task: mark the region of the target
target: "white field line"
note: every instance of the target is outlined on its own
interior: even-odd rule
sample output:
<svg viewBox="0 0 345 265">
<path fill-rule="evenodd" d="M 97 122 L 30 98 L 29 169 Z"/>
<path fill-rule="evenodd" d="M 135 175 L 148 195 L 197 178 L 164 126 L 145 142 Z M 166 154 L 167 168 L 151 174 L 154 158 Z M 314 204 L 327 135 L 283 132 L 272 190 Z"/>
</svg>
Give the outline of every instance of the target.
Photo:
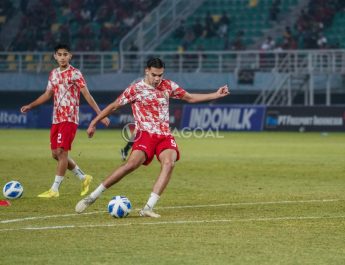
<svg viewBox="0 0 345 265">
<path fill-rule="evenodd" d="M 322 203 L 333 202 L 342 201 L 339 199 L 325 199 L 323 200 L 310 200 L 288 201 L 280 201 L 258 202 L 250 202 L 228 203 L 219 204 L 197 205 L 174 206 L 156 207 L 156 209 L 173 209 L 196 208 L 214 207 L 235 206 L 258 205 L 286 204 L 291 204 L 318 203 Z M 107 211 L 93 211 L 95 212 L 90 212 L 79 214 L 75 213 L 69 214 L 53 215 L 43 216 L 27 217 L 15 219 L 1 220 L 0 224 L 12 223 L 16 222 L 20 222 L 32 220 L 36 220 L 54 218 L 68 217 L 86 215 L 90 215 L 104 213 Z M 134 209 L 135 211 L 140 209 Z"/>
<path fill-rule="evenodd" d="M 190 220 L 168 221 L 147 222 L 135 223 L 126 223 L 120 224 L 114 223 L 104 224 L 70 225 L 52 226 L 24 227 L 18 228 L 14 228 L 0 229 L 0 232 L 27 230 L 31 231 L 48 230 L 70 229 L 91 228 L 114 227 L 124 226 L 145 225 L 165 225 L 194 224 L 217 223 L 245 222 L 268 222 L 291 221 L 316 220 L 320 220 L 321 219 L 325 220 L 334 219 L 345 219 L 345 214 L 340 216 L 303 216 L 305 217 L 297 216 L 296 217 L 290 216 L 284 217 L 262 218 L 235 219 L 229 219 L 207 220 Z"/>
<path fill-rule="evenodd" d="M 32 220 L 46 219 L 53 218 L 70 217 L 80 215 L 89 215 L 102 213 L 107 211 L 94 211 L 96 212 L 91 212 L 79 214 L 75 213 L 71 214 L 51 215 L 45 216 L 27 217 L 15 219 L 4 220 L 0 221 L 0 224 L 10 223 L 27 221 Z"/>
</svg>

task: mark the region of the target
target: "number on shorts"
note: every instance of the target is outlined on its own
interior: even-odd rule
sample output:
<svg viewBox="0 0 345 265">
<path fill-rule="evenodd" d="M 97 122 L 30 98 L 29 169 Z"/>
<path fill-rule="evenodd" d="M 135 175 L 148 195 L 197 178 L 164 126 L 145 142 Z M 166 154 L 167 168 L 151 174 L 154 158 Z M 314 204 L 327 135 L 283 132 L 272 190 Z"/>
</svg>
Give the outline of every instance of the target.
<svg viewBox="0 0 345 265">
<path fill-rule="evenodd" d="M 62 138 L 61 140 L 62 136 L 60 132 L 59 134 L 58 132 L 57 143 L 62 143 Z"/>
<path fill-rule="evenodd" d="M 178 146 L 177 145 L 174 139 L 171 139 L 171 145 L 174 147 Z"/>
</svg>

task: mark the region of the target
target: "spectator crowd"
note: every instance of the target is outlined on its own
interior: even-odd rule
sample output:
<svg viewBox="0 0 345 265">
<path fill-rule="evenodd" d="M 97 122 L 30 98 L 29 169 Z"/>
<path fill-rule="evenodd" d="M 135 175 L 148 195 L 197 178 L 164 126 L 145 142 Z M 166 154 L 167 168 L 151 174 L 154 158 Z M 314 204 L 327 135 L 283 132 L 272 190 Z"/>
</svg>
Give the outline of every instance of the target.
<svg viewBox="0 0 345 265">
<path fill-rule="evenodd" d="M 106 51 L 118 49 L 118 44 L 122 37 L 150 11 L 159 4 L 160 0 L 75 0 L 71 1 L 65 0 L 39 0 L 32 4 L 26 0 L 22 0 L 20 5 L 22 15 L 20 25 L 13 42 L 9 49 L 15 51 L 51 51 L 55 44 L 61 42 L 70 43 L 73 50 L 80 51 L 92 51 L 97 50 Z"/>
<path fill-rule="evenodd" d="M 15 30 L 15 36 L 10 46 L 6 47 L 7 51 L 51 51 L 55 44 L 60 42 L 69 43 L 74 51 L 106 51 L 117 50 L 121 38 L 132 28 L 141 21 L 144 16 L 159 4 L 161 0 L 76 0 L 72 1 L 64 0 L 38 0 L 34 1 L 20 0 L 19 10 L 20 14 L 20 25 Z M 307 7 L 301 11 L 293 25 L 287 25 L 279 38 L 267 36 L 258 48 L 265 51 L 278 50 L 339 48 L 341 43 L 335 42 L 330 42 L 325 35 L 325 29 L 331 26 L 335 14 L 344 10 L 345 6 L 345 0 L 310 0 Z M 192 23 L 184 20 L 180 21 L 180 25 L 173 34 L 173 38 L 179 41 L 177 49 L 181 51 L 196 50 L 202 51 L 209 48 L 203 44 L 213 39 L 218 45 L 218 49 L 235 51 L 247 49 L 246 34 L 250 28 L 236 28 L 237 23 L 236 18 L 232 17 L 225 11 L 218 15 L 208 12 L 202 17 L 198 16 Z M 267 18 L 270 23 L 280 23 L 282 19 L 282 0 L 273 0 L 267 14 Z M 16 12 L 12 0 L 2 0 L 0 4 L 0 23 L 3 16 L 8 21 Z M 260 1 L 255 1 L 254 9 Z M 4 21 L 0 26 L 0 31 L 4 26 Z M 0 51 L 6 48 L 0 45 Z M 131 50 L 136 50 L 134 46 Z"/>
</svg>

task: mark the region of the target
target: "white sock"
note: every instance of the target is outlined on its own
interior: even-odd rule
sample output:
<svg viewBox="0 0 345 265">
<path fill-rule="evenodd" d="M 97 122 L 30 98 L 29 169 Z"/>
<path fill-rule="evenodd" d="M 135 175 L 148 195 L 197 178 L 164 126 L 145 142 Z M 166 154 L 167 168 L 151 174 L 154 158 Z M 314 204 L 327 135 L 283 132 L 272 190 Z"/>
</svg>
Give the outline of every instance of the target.
<svg viewBox="0 0 345 265">
<path fill-rule="evenodd" d="M 80 180 L 84 180 L 85 178 L 85 174 L 78 166 L 77 164 L 74 169 L 70 170 L 74 173 L 74 175 L 80 179 Z"/>
<path fill-rule="evenodd" d="M 90 198 L 91 197 L 95 199 L 99 197 L 102 193 L 103 192 L 106 190 L 105 186 L 102 184 L 101 184 L 90 194 Z"/>
<path fill-rule="evenodd" d="M 144 208 L 144 210 L 152 210 L 154 206 L 155 206 L 158 201 L 160 197 L 159 195 L 153 192 L 152 191 L 149 199 Z"/>
<path fill-rule="evenodd" d="M 56 175 L 55 178 L 54 182 L 51 188 L 52 191 L 57 192 L 58 192 L 59 187 L 62 182 L 64 178 L 65 177 Z"/>
</svg>

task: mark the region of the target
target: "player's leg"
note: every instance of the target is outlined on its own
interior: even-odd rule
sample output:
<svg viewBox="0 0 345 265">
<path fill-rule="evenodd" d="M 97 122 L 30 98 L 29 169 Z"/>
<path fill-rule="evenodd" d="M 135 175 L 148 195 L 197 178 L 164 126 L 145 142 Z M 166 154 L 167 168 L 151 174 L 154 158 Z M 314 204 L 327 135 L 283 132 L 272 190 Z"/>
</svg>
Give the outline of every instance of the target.
<svg viewBox="0 0 345 265">
<path fill-rule="evenodd" d="M 58 158 L 56 174 L 60 176 L 64 176 L 67 170 L 68 164 L 68 151 L 66 151 L 62 148 L 57 148 L 59 149 L 53 150 L 55 151 Z"/>
<path fill-rule="evenodd" d="M 68 158 L 68 168 L 81 182 L 81 194 L 79 195 L 83 196 L 87 194 L 89 190 L 90 185 L 93 179 L 94 178 L 90 175 L 84 173 L 79 167 L 74 160 L 69 157 Z"/>
<path fill-rule="evenodd" d="M 110 188 L 113 185 L 121 180 L 122 178 L 136 169 L 145 162 L 146 156 L 144 152 L 140 150 L 134 150 L 131 154 L 127 162 L 119 167 L 108 176 L 104 180 L 91 194 L 82 200 L 78 202 L 75 208 L 76 212 L 80 213 L 84 211 L 87 207 L 96 201 L 106 189 Z"/>
<path fill-rule="evenodd" d="M 154 207 L 158 201 L 161 195 L 167 186 L 170 180 L 174 167 L 176 161 L 178 156 L 177 150 L 171 149 L 166 149 L 159 154 L 159 158 L 161 165 L 161 170 L 159 175 L 156 180 L 149 198 L 146 204 L 143 209 L 139 211 L 139 216 L 153 217 L 157 218 L 161 216 L 153 211 Z"/>
<path fill-rule="evenodd" d="M 153 209 L 169 182 L 174 168 L 175 162 L 179 160 L 180 154 L 176 143 L 174 137 L 170 135 L 160 140 L 155 149 L 156 155 L 161 164 L 161 170 L 159 175 L 153 187 L 152 191 L 148 200 L 146 204 L 143 209 L 139 211 L 139 216 L 156 217 L 160 217 L 160 215 L 153 212 Z"/>
<path fill-rule="evenodd" d="M 57 166 L 55 178 L 53 183 L 50 189 L 47 191 L 43 193 L 38 195 L 38 197 L 46 198 L 59 197 L 59 188 L 64 178 L 65 173 L 67 169 L 68 161 L 68 151 L 66 151 L 62 148 L 59 148 L 52 150 L 52 155 L 57 161 Z"/>
<path fill-rule="evenodd" d="M 159 158 L 161 165 L 161 170 L 159 175 L 153 187 L 153 192 L 159 195 L 159 196 L 162 194 L 169 182 L 174 168 L 175 162 L 177 158 L 177 154 L 176 150 L 171 149 L 167 149 L 163 151 L 160 153 Z"/>
<path fill-rule="evenodd" d="M 134 143 L 133 141 L 129 141 L 124 148 L 120 150 L 122 160 L 125 161 L 128 155 L 128 154 Z"/>
<path fill-rule="evenodd" d="M 59 140 L 61 136 L 60 129 L 60 125 L 58 124 L 52 124 L 50 132 L 50 141 L 52 156 L 54 159 L 58 161 L 58 158 L 56 150 L 57 150 L 58 142 L 58 138 Z M 49 190 L 38 195 L 38 197 L 47 198 L 51 198 L 60 196 L 58 190 L 52 191 L 54 190 L 50 189 Z M 56 174 L 53 185 L 55 183 L 59 185 L 60 185 L 63 179 L 63 176 L 57 176 Z"/>
<path fill-rule="evenodd" d="M 53 184 L 50 190 L 37 196 L 39 197 L 50 198 L 59 196 L 59 188 L 64 178 L 69 163 L 68 158 L 68 152 L 71 148 L 77 129 L 77 124 L 69 122 L 64 122 L 59 124 L 53 124 L 51 129 L 50 136 L 51 147 L 52 153 L 52 157 L 57 160 L 57 167 L 55 179 Z"/>
<path fill-rule="evenodd" d="M 121 157 L 124 162 L 127 158 L 129 152 L 137 138 L 138 136 L 140 139 L 141 134 L 139 133 L 138 135 L 138 131 L 135 130 L 135 124 L 133 123 L 128 123 L 123 129 L 123 133 L 126 132 L 126 137 L 123 138 L 126 138 L 127 143 L 125 147 L 120 149 Z M 130 134 L 130 138 L 129 139 L 127 138 Z"/>
<path fill-rule="evenodd" d="M 136 169 L 144 163 L 146 159 L 146 156 L 144 152 L 140 150 L 134 150 L 130 156 L 127 162 L 119 167 L 102 182 L 103 185 L 106 189 L 110 187 L 122 179 L 122 178 Z"/>
<path fill-rule="evenodd" d="M 81 194 L 79 195 L 83 196 L 87 194 L 89 190 L 90 185 L 93 179 L 94 178 L 90 175 L 86 174 L 83 172 L 72 158 L 68 157 L 68 164 L 67 169 L 71 171 L 81 182 Z M 58 161 L 58 157 L 54 154 L 52 154 L 53 158 Z"/>
<path fill-rule="evenodd" d="M 99 197 L 102 193 L 104 191 L 119 181 L 125 176 L 136 169 L 142 164 L 147 165 L 151 162 L 154 156 L 157 139 L 150 134 L 146 132 L 137 132 L 135 139 L 136 139 L 133 146 L 133 150 L 129 157 L 128 161 L 124 164 L 119 167 L 102 182 L 91 194 L 84 199 L 78 202 L 75 208 L 76 212 L 81 213 Z"/>
</svg>

